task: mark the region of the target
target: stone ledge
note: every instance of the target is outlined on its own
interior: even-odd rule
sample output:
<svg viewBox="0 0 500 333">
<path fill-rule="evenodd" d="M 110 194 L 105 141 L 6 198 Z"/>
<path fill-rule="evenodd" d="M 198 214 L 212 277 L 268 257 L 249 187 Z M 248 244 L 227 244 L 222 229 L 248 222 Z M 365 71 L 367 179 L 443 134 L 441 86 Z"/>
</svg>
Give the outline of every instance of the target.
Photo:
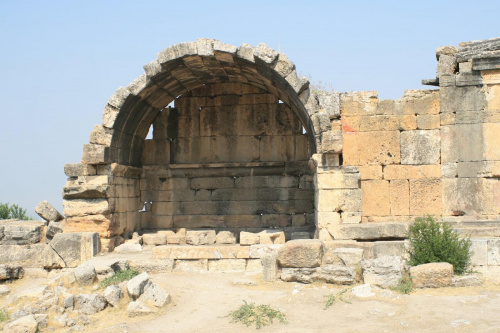
<svg viewBox="0 0 500 333">
<path fill-rule="evenodd" d="M 333 237 L 337 240 L 343 239 L 348 240 L 359 240 L 363 241 L 382 240 L 399 240 L 406 239 L 410 225 L 406 223 L 368 223 L 366 224 L 336 225 L 328 227 L 328 230 Z"/>
</svg>

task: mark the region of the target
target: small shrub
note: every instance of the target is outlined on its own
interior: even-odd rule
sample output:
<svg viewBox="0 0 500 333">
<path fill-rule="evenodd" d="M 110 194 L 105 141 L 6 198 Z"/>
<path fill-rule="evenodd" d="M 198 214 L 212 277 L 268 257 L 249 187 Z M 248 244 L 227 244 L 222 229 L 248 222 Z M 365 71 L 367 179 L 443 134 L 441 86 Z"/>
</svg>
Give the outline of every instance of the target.
<svg viewBox="0 0 500 333">
<path fill-rule="evenodd" d="M 5 322 L 9 321 L 10 318 L 9 317 L 8 313 L 4 310 L 0 310 L 0 322 Z"/>
<path fill-rule="evenodd" d="M 27 220 L 31 220 L 33 219 L 26 215 L 27 211 L 28 210 L 24 209 L 16 204 L 10 205 L 9 207 L 9 203 L 0 203 L 0 220 L 3 219 L 10 219 Z"/>
<path fill-rule="evenodd" d="M 121 270 L 116 272 L 111 276 L 106 278 L 102 281 L 99 284 L 99 289 L 103 289 L 111 285 L 120 283 L 121 282 L 129 280 L 136 276 L 140 274 L 140 272 L 136 270 L 132 270 L 129 269 L 125 270 Z"/>
<path fill-rule="evenodd" d="M 401 294 L 409 294 L 413 291 L 414 287 L 414 285 L 409 274 L 405 274 L 399 281 L 398 285 L 391 290 L 393 290 L 400 293 Z"/>
<path fill-rule="evenodd" d="M 279 311 L 273 309 L 268 305 L 259 305 L 257 306 L 253 303 L 248 304 L 245 300 L 244 303 L 239 309 L 231 312 L 225 317 L 232 317 L 232 322 L 241 322 L 247 326 L 247 327 L 255 323 L 257 329 L 259 329 L 263 326 L 266 326 L 272 324 L 274 319 L 278 319 L 280 323 L 285 324 L 287 323 L 285 314 Z"/>
<path fill-rule="evenodd" d="M 424 218 L 416 218 L 410 227 L 409 235 L 409 239 L 411 247 L 409 264 L 412 266 L 429 263 L 438 262 L 447 262 L 453 265 L 455 274 L 464 274 L 468 269 L 470 265 L 471 251 L 470 253 L 471 242 L 469 238 L 460 239 L 456 231 L 449 225 L 445 223 L 437 223 L 433 217 L 429 216 Z"/>
<path fill-rule="evenodd" d="M 326 299 L 327 298 L 324 310 L 326 310 L 331 306 L 332 306 L 338 296 L 338 298 L 339 300 L 345 303 L 350 304 L 351 304 L 351 302 L 343 297 L 343 296 L 347 291 L 349 289 L 344 289 L 337 294 L 325 295 Z"/>
</svg>

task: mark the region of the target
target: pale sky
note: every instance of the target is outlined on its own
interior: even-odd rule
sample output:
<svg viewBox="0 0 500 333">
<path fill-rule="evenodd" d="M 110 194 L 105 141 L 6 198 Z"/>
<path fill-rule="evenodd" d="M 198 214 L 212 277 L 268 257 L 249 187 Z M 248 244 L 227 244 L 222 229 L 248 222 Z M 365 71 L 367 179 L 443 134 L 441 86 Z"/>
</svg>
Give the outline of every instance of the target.
<svg viewBox="0 0 500 333">
<path fill-rule="evenodd" d="M 460 42 L 500 36 L 500 1 L 356 1 L 166 1 L 87 0 L 83 1 L 16 1 L 0 1 L 0 149 L 0 202 L 16 203 L 28 209 L 29 215 L 35 217 L 34 208 L 40 201 L 47 200 L 62 211 L 62 191 L 66 178 L 63 171 L 64 163 L 78 163 L 93 126 L 101 123 L 102 110 L 109 96 L 120 86 L 126 86 L 143 72 L 142 66 L 155 58 L 158 52 L 175 43 L 195 40 L 200 37 L 213 38 L 233 45 L 265 43 L 285 53 L 296 65 L 299 73 L 338 91 L 377 90 L 381 98 L 400 98 L 405 89 L 425 89 L 420 80 L 435 77 L 435 48 L 444 45 L 456 45 Z"/>
</svg>

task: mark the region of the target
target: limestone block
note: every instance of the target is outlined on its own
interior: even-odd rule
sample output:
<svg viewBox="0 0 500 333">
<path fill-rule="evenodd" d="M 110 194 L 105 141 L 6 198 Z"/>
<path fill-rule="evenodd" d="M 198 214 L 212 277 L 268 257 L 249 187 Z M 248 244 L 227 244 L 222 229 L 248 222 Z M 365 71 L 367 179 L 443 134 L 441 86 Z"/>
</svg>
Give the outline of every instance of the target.
<svg viewBox="0 0 500 333">
<path fill-rule="evenodd" d="M 368 180 L 361 182 L 362 198 L 362 216 L 386 216 L 391 214 L 391 206 L 390 197 L 389 182 L 384 180 Z"/>
<path fill-rule="evenodd" d="M 320 275 L 319 268 L 282 268 L 280 276 L 281 280 L 288 282 L 293 282 L 310 283 L 321 280 Z"/>
<path fill-rule="evenodd" d="M 24 269 L 20 266 L 19 266 L 0 264 L 0 280 L 8 280 L 19 279 L 24 277 Z"/>
<path fill-rule="evenodd" d="M 409 215 L 410 194 L 409 183 L 407 180 L 393 180 L 389 182 L 390 202 L 390 215 Z"/>
<path fill-rule="evenodd" d="M 443 163 L 441 166 L 441 173 L 443 178 L 456 178 L 458 175 L 458 163 L 451 162 L 453 163 Z"/>
<path fill-rule="evenodd" d="M 401 163 L 404 164 L 420 165 L 425 164 L 438 164 L 440 160 L 440 130 L 417 130 L 415 131 L 403 131 L 401 134 Z"/>
<path fill-rule="evenodd" d="M 210 245 L 215 243 L 216 238 L 216 234 L 214 230 L 190 230 L 186 232 L 186 242 L 187 244 L 196 245 Z"/>
<path fill-rule="evenodd" d="M 35 244 L 40 242 L 42 238 L 43 232 L 44 223 L 39 221 L 15 221 L 11 222 L 5 222 L 0 225 L 0 237 L 0 245 L 22 245 Z"/>
<path fill-rule="evenodd" d="M 105 309 L 107 303 L 106 299 L 102 296 L 96 293 L 92 294 L 80 294 L 76 295 L 75 300 L 75 309 L 82 313 L 87 315 L 94 314 L 101 311 Z"/>
<path fill-rule="evenodd" d="M 356 279 L 356 273 L 353 268 L 339 265 L 324 265 L 319 268 L 319 275 L 320 275 L 319 279 L 328 283 L 347 285 L 353 284 Z"/>
<path fill-rule="evenodd" d="M 398 100 L 399 104 L 399 108 L 398 113 L 400 112 L 404 114 L 439 114 L 440 108 L 440 90 L 405 90 L 402 98 Z"/>
<path fill-rule="evenodd" d="M 336 167 L 340 166 L 339 159 L 339 154 L 325 153 L 321 154 L 313 154 L 312 159 L 318 167 L 325 167 L 323 168 L 332 167 Z"/>
<path fill-rule="evenodd" d="M 10 322 L 6 324 L 3 328 L 3 332 L 10 333 L 16 333 L 20 332 L 27 333 L 34 333 L 38 332 L 38 324 L 33 314 L 30 314 L 17 319 Z"/>
<path fill-rule="evenodd" d="M 414 180 L 410 180 L 410 215 L 416 216 L 433 215 L 442 215 L 442 183 L 441 179 L 416 179 Z"/>
<path fill-rule="evenodd" d="M 308 232 L 292 232 L 291 235 L 291 240 L 300 239 L 311 239 L 311 234 Z"/>
<path fill-rule="evenodd" d="M 89 142 L 92 144 L 96 144 L 100 145 L 109 146 L 111 145 L 112 136 L 113 134 L 113 130 L 108 128 L 106 128 L 100 125 L 95 125 L 95 126 L 92 132 L 91 131 Z"/>
<path fill-rule="evenodd" d="M 82 163 L 89 164 L 106 164 L 110 162 L 109 147 L 107 146 L 95 144 L 85 144 L 82 157 Z"/>
<path fill-rule="evenodd" d="M 81 286 L 88 286 L 93 284 L 97 279 L 97 275 L 96 271 L 94 267 L 91 263 L 87 262 L 75 268 L 74 272 L 77 283 Z"/>
<path fill-rule="evenodd" d="M 487 247 L 488 263 L 489 266 L 500 266 L 500 240 L 494 239 L 488 239 Z"/>
<path fill-rule="evenodd" d="M 127 282 L 127 290 L 128 294 L 132 300 L 136 300 L 136 299 L 143 294 L 145 286 L 147 285 L 150 280 L 147 272 L 144 272 L 134 277 Z"/>
<path fill-rule="evenodd" d="M 285 234 L 283 231 L 269 230 L 265 230 L 259 233 L 260 239 L 260 244 L 285 244 L 286 240 L 285 239 Z"/>
<path fill-rule="evenodd" d="M 483 156 L 485 160 L 500 160 L 500 134 L 499 136 L 500 130 L 500 123 L 484 123 L 483 126 L 483 138 L 484 142 L 483 151 Z M 499 93 L 500 96 L 500 90 Z"/>
<path fill-rule="evenodd" d="M 438 164 L 434 165 L 390 165 L 384 166 L 383 171 L 384 179 L 391 180 L 411 179 L 434 178 L 441 178 L 441 166 Z"/>
<path fill-rule="evenodd" d="M 280 266 L 283 267 L 292 267 L 296 268 L 309 267 L 317 267 L 321 264 L 321 260 L 324 250 L 324 246 L 322 242 L 317 240 L 294 240 L 288 242 L 279 249 L 277 258 Z"/>
<path fill-rule="evenodd" d="M 485 92 L 481 86 L 463 86 L 461 87 L 441 87 L 440 91 L 441 101 L 441 112 L 449 112 L 472 111 L 482 110 L 486 109 L 487 105 L 486 95 Z"/>
<path fill-rule="evenodd" d="M 64 233 L 79 232 L 98 232 L 101 237 L 112 237 L 120 233 L 116 228 L 117 226 L 112 223 L 113 218 L 111 218 L 107 215 L 89 215 L 85 216 L 77 216 L 68 218 L 63 228 Z"/>
<path fill-rule="evenodd" d="M 315 199 L 315 207 L 318 212 L 337 212 L 340 210 L 344 211 L 357 212 L 361 211 L 362 197 L 362 189 L 342 189 L 340 190 L 320 190 L 316 192 Z"/>
<path fill-rule="evenodd" d="M 370 284 L 362 284 L 351 289 L 351 291 L 354 296 L 362 298 L 376 296 L 374 295 L 376 294 L 371 291 L 372 290 Z"/>
<path fill-rule="evenodd" d="M 325 255 L 329 251 L 336 256 L 342 260 L 343 265 L 354 268 L 360 267 L 363 256 L 364 250 L 359 248 L 344 248 L 329 248 L 325 251 Z"/>
<path fill-rule="evenodd" d="M 22 265 L 25 267 L 41 266 L 40 264 L 42 261 L 42 252 L 49 246 L 45 244 L 35 244 L 30 246 L 10 245 L 2 245 L 0 253 L 0 264 L 7 264 L 14 263 L 17 265 Z"/>
<path fill-rule="evenodd" d="M 461 178 L 473 178 L 477 177 L 496 178 L 500 178 L 500 161 L 479 161 L 477 162 L 462 162 L 455 164 L 456 168 L 456 175 Z"/>
<path fill-rule="evenodd" d="M 315 183 L 318 189 L 355 189 L 359 188 L 360 174 L 345 173 L 341 172 L 324 173 L 316 174 Z"/>
<path fill-rule="evenodd" d="M 367 165 L 365 166 L 360 166 L 359 169 L 360 176 L 361 180 L 378 180 L 382 179 L 382 166 L 380 165 Z"/>
<path fill-rule="evenodd" d="M 329 92 L 321 91 L 314 94 L 319 106 L 320 112 L 324 112 L 328 115 L 330 119 L 335 119 L 340 118 L 340 97 L 338 92 L 331 91 Z"/>
<path fill-rule="evenodd" d="M 440 115 L 432 114 L 428 114 L 430 115 L 424 114 L 426 115 L 417 115 L 417 129 L 422 130 L 426 130 L 439 129 L 441 124 L 441 120 Z"/>
<path fill-rule="evenodd" d="M 472 238 L 471 239 L 471 245 L 470 250 L 472 254 L 471 257 L 471 264 L 474 266 L 483 266 L 488 265 L 488 259 L 489 255 L 488 250 L 488 239 Z"/>
<path fill-rule="evenodd" d="M 451 286 L 453 275 L 453 266 L 448 263 L 440 262 L 442 263 L 432 263 L 415 266 L 410 268 L 410 275 L 413 282 L 416 288 L 437 288 Z"/>
<path fill-rule="evenodd" d="M 246 259 L 250 257 L 250 251 L 249 247 L 236 245 L 198 246 L 195 247 L 190 245 L 178 246 L 179 245 L 173 246 L 168 245 L 166 246 L 160 246 L 152 248 L 152 255 L 154 259 L 180 259 L 184 260 L 201 259 Z"/>
<path fill-rule="evenodd" d="M 161 245 L 166 245 L 167 243 L 167 235 L 163 233 L 146 233 L 142 235 L 143 244 L 146 245 L 154 245 L 152 246 Z"/>
<path fill-rule="evenodd" d="M 114 252 L 119 253 L 129 253 L 140 252 L 142 251 L 142 247 L 141 244 L 125 243 L 126 244 L 122 244 L 114 248 Z"/>
<path fill-rule="evenodd" d="M 216 244 L 236 244 L 236 237 L 235 237 L 233 232 L 229 231 L 221 231 L 217 233 L 216 238 Z"/>
<path fill-rule="evenodd" d="M 65 164 L 64 167 L 64 173 L 69 177 L 74 177 L 90 175 L 96 175 L 97 171 L 95 166 L 91 165 L 78 163 L 73 163 L 75 164 Z"/>
<path fill-rule="evenodd" d="M 315 236 L 314 238 L 324 242 L 331 241 L 333 240 L 333 236 L 330 233 L 327 228 L 317 228 L 316 231 Z"/>
<path fill-rule="evenodd" d="M 261 259 L 264 254 L 271 253 L 277 253 L 279 249 L 284 245 L 281 244 L 258 244 L 254 245 L 251 245 L 249 251 L 249 258 L 256 258 Z"/>
<path fill-rule="evenodd" d="M 246 267 L 246 260 L 244 259 L 222 259 L 220 260 L 209 260 L 208 263 L 208 270 L 211 271 L 227 272 L 232 271 L 245 271 Z"/>
<path fill-rule="evenodd" d="M 110 285 L 105 289 L 103 293 L 103 297 L 106 299 L 107 303 L 114 307 L 119 307 L 121 299 L 123 298 L 123 292 L 121 288 L 119 286 L 115 285 Z"/>
<path fill-rule="evenodd" d="M 50 249 L 57 255 L 64 264 L 65 265 L 60 267 L 76 267 L 82 263 L 91 259 L 100 252 L 100 242 L 98 233 L 87 233 L 83 232 L 81 233 L 64 233 L 56 234 L 49 244 Z M 55 267 L 53 266 L 44 264 L 45 267 Z"/>
<path fill-rule="evenodd" d="M 173 272 L 201 273 L 206 273 L 208 270 L 208 260 L 206 259 L 203 259 L 199 260 L 176 260 L 175 263 Z"/>
<path fill-rule="evenodd" d="M 342 116 L 355 115 L 372 115 L 376 113 L 377 106 L 379 102 L 377 92 L 373 91 L 363 91 L 365 92 L 360 92 L 340 93 L 340 111 Z"/>
<path fill-rule="evenodd" d="M 473 215 L 477 214 L 481 204 L 477 195 L 479 192 L 478 180 L 474 178 L 447 178 L 442 180 L 442 192 L 443 196 L 442 205 L 442 213 L 447 216 L 452 215 Z"/>
<path fill-rule="evenodd" d="M 78 185 L 76 186 L 64 186 L 63 191 L 63 199 L 86 199 L 105 198 L 110 198 L 111 187 L 107 185 Z"/>
<path fill-rule="evenodd" d="M 337 212 L 331 212 L 315 211 L 317 227 L 320 228 L 325 228 L 330 225 L 336 225 L 341 223 L 341 215 Z"/>
<path fill-rule="evenodd" d="M 457 61 L 455 56 L 453 55 L 444 55 L 444 54 L 439 56 L 439 58 L 436 73 L 436 77 L 440 77 L 443 74 L 455 74 L 457 71 Z"/>
<path fill-rule="evenodd" d="M 163 307 L 171 302 L 171 298 L 168 292 L 167 292 L 158 284 L 151 281 L 148 281 L 144 288 L 144 291 L 137 300 L 145 303 L 145 304 L 157 307 Z"/>
<path fill-rule="evenodd" d="M 39 203 L 35 209 L 35 212 L 41 217 L 48 222 L 52 222 L 50 221 L 57 222 L 63 220 L 64 218 L 51 204 L 46 201 L 43 201 Z"/>
<path fill-rule="evenodd" d="M 240 231 L 240 244 L 243 245 L 250 245 L 259 244 L 260 242 L 260 235 L 258 234 L 247 232 L 242 231 L 241 233 Z"/>
<path fill-rule="evenodd" d="M 363 223 L 359 224 L 340 224 L 342 225 L 327 227 L 336 240 L 347 239 L 357 240 L 361 241 L 366 240 L 402 239 L 406 238 L 409 228 L 407 223 L 372 223 L 368 224 Z"/>
<path fill-rule="evenodd" d="M 401 158 L 400 151 L 400 131 L 378 131 L 376 132 L 343 132 L 343 147 L 344 165 L 359 165 L 380 164 L 387 165 L 400 163 Z"/>
<path fill-rule="evenodd" d="M 466 275 L 462 276 L 454 276 L 452 279 L 452 286 L 455 287 L 464 287 L 479 286 L 483 284 L 483 282 L 481 278 L 477 276 L 471 275 Z"/>
<path fill-rule="evenodd" d="M 385 256 L 400 256 L 405 259 L 407 256 L 407 241 L 377 241 L 372 244 L 371 249 L 371 254 L 372 258 L 379 258 Z"/>
<path fill-rule="evenodd" d="M 360 212 L 342 212 L 341 218 L 342 220 L 342 224 L 354 224 L 361 223 L 362 215 L 362 213 Z"/>
<path fill-rule="evenodd" d="M 90 215 L 107 214 L 109 213 L 109 205 L 108 200 L 104 199 L 72 199 L 70 200 L 63 200 L 64 213 L 67 217 L 80 216 Z"/>
<path fill-rule="evenodd" d="M 361 262 L 363 273 L 364 282 L 369 284 L 378 286 L 382 288 L 388 288 L 397 286 L 404 270 L 405 264 L 401 257 L 395 256 L 385 256 L 375 259 L 365 259 Z"/>
</svg>

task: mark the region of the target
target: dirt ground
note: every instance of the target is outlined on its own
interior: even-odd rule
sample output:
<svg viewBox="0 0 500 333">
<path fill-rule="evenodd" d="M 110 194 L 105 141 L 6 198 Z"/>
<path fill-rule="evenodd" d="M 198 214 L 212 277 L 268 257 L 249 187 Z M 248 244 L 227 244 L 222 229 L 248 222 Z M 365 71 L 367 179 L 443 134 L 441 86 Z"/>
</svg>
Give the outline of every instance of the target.
<svg viewBox="0 0 500 333">
<path fill-rule="evenodd" d="M 401 295 L 393 291 L 376 289 L 375 296 L 368 298 L 358 298 L 350 294 L 351 286 L 347 287 L 324 284 L 275 283 L 263 282 L 258 274 L 232 273 L 215 273 L 199 274 L 177 273 L 150 274 L 151 279 L 162 286 L 171 294 L 172 302 L 157 314 L 134 318 L 128 318 L 124 309 L 116 309 L 110 308 L 92 317 L 93 323 L 85 328 L 85 332 L 267 332 L 500 332 L 500 285 L 491 283 L 478 287 L 429 289 L 416 291 L 409 295 Z M 254 327 L 247 327 L 240 323 L 232 323 L 228 313 L 239 308 L 244 301 L 265 304 L 284 312 L 288 321 L 287 325 L 276 322 L 257 331 Z M 350 304 L 339 300 L 335 301 L 332 306 L 325 310 L 326 296 L 338 293 L 347 288 L 348 290 L 344 295 Z M 33 282 L 20 281 L 11 285 L 13 291 L 24 288 L 27 282 L 31 287 Z M 255 281 L 257 285 L 249 286 L 233 284 L 235 280 Z M 52 332 L 67 332 L 69 328 L 63 328 Z"/>
<path fill-rule="evenodd" d="M 403 295 L 387 290 L 375 290 L 376 296 L 369 298 L 358 298 L 350 294 L 350 290 L 344 294 L 349 303 L 336 300 L 332 306 L 325 310 L 326 296 L 342 291 L 346 287 L 323 284 L 308 285 L 282 282 L 268 283 L 261 281 L 259 275 L 246 275 L 242 273 L 215 273 L 203 274 L 168 273 L 156 275 L 152 275 L 152 279 L 164 287 L 172 295 L 172 303 L 158 315 L 154 316 L 130 319 L 123 313 L 105 311 L 99 321 L 92 327 L 85 330 L 91 332 L 256 332 L 255 327 L 247 327 L 240 323 L 233 323 L 226 317 L 230 311 L 238 309 L 245 301 L 268 305 L 285 313 L 289 324 L 276 323 L 258 330 L 262 332 L 500 332 L 500 286 L 493 284 L 487 284 L 480 287 L 430 289 L 417 291 L 409 295 Z M 258 282 L 256 286 L 233 285 L 233 281 L 238 279 L 248 279 Z"/>
</svg>

